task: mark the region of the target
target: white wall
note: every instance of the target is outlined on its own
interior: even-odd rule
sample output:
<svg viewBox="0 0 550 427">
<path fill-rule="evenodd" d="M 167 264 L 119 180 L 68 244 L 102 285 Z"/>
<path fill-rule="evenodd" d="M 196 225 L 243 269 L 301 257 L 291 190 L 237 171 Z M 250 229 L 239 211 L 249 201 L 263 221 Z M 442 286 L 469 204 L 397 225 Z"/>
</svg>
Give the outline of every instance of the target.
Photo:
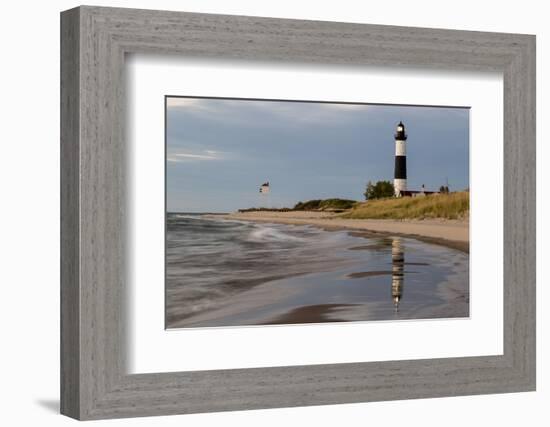
<svg viewBox="0 0 550 427">
<path fill-rule="evenodd" d="M 0 314 L 2 328 L 1 363 L 4 368 L 0 381 L 2 409 L 0 415 L 1 425 L 67 425 L 72 421 L 57 414 L 58 397 L 59 323 L 59 142 L 59 11 L 76 6 L 78 1 L 44 1 L 5 2 L 2 6 L 1 38 L 2 48 L 0 104 L 1 130 L 0 178 L 2 197 L 0 212 L 1 287 Z M 238 426 L 314 424 L 318 426 L 354 425 L 465 426 L 481 423 L 502 426 L 530 425 L 537 426 L 549 425 L 550 419 L 546 407 L 550 399 L 550 376 L 547 362 L 550 337 L 546 325 L 550 319 L 548 303 L 550 276 L 547 269 L 538 267 L 538 392 L 527 393 L 271 410 L 110 421 L 110 425 L 131 426 L 136 425 Z M 543 1 L 527 0 L 520 2 L 462 0 L 458 2 L 390 0 L 383 2 L 297 0 L 245 0 L 117 1 L 95 1 L 99 5 L 340 21 L 526 33 L 537 34 L 538 114 L 539 129 L 544 117 L 550 117 L 548 82 L 550 71 L 550 29 Z M 546 141 L 539 141 L 538 157 L 539 191 L 538 218 L 549 217 L 548 195 L 542 182 L 548 182 L 550 171 L 539 166 L 549 159 Z M 547 246 L 540 243 L 548 236 L 548 225 L 539 220 L 539 267 L 550 255 Z"/>
</svg>

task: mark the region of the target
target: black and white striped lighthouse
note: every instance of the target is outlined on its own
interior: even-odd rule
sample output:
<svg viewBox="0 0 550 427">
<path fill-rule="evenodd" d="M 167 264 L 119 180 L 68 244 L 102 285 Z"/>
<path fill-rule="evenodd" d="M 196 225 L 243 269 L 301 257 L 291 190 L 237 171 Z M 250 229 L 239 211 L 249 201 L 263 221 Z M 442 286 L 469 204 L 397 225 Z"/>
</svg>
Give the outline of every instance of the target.
<svg viewBox="0 0 550 427">
<path fill-rule="evenodd" d="M 402 192 L 407 190 L 407 180 L 406 157 L 406 143 L 407 137 L 404 124 L 400 121 L 397 127 L 395 137 L 395 145 L 396 149 L 395 154 L 395 162 L 394 185 L 394 193 L 396 197 L 400 197 Z"/>
</svg>

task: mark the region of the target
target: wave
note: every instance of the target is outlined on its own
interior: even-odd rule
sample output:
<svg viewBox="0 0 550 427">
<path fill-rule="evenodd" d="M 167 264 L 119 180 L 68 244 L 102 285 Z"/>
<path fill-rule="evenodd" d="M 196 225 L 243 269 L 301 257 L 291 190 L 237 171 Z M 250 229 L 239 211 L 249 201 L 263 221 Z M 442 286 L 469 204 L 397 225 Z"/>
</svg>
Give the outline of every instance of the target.
<svg viewBox="0 0 550 427">
<path fill-rule="evenodd" d="M 287 234 L 273 227 L 260 226 L 252 231 L 248 236 L 247 240 L 254 242 L 282 242 L 303 241 L 303 239 L 298 237 Z"/>
<path fill-rule="evenodd" d="M 202 218 L 201 215 L 202 214 L 168 214 L 167 218 L 170 219 L 186 219 L 203 220 L 206 218 Z"/>
<path fill-rule="evenodd" d="M 170 213 L 167 217 L 168 221 L 172 221 L 184 219 L 188 219 L 198 221 L 204 221 L 222 223 L 249 225 L 251 221 L 244 221 L 236 219 L 230 219 L 222 217 L 223 214 L 212 214 L 206 213 L 202 214 L 174 214 Z"/>
</svg>

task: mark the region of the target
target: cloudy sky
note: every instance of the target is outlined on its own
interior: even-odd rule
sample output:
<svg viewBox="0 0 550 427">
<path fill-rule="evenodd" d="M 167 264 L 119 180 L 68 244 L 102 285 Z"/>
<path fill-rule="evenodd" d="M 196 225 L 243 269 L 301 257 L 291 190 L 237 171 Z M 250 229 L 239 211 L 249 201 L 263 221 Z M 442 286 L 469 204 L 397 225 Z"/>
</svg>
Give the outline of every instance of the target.
<svg viewBox="0 0 550 427">
<path fill-rule="evenodd" d="M 451 191 L 469 187 L 469 109 L 458 108 L 424 107 L 239 100 L 166 97 L 167 123 L 167 208 L 169 212 L 228 212 L 252 206 L 291 207 L 299 201 L 335 197 L 362 200 L 367 181 L 393 180 L 395 145 L 393 137 L 397 123 L 402 119 L 408 133 L 407 148 L 408 189 L 419 189 L 423 183 L 429 189 L 437 189 L 448 180 Z M 268 199 L 259 193 L 259 186 L 267 180 L 272 188 Z"/>
</svg>

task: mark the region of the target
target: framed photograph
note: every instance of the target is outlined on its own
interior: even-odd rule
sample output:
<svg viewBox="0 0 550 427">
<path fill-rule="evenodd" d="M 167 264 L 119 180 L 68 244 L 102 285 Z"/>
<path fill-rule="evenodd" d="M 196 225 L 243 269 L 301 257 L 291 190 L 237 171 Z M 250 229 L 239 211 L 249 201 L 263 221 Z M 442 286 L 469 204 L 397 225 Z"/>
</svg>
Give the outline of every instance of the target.
<svg viewBox="0 0 550 427">
<path fill-rule="evenodd" d="M 77 419 L 99 419 L 525 391 L 535 390 L 535 36 L 82 6 L 61 13 L 61 232 L 61 413 Z"/>
<path fill-rule="evenodd" d="M 166 96 L 166 273 L 165 308 L 166 328 L 266 325 L 386 320 L 469 317 L 469 108 L 385 105 L 300 101 Z"/>
</svg>

